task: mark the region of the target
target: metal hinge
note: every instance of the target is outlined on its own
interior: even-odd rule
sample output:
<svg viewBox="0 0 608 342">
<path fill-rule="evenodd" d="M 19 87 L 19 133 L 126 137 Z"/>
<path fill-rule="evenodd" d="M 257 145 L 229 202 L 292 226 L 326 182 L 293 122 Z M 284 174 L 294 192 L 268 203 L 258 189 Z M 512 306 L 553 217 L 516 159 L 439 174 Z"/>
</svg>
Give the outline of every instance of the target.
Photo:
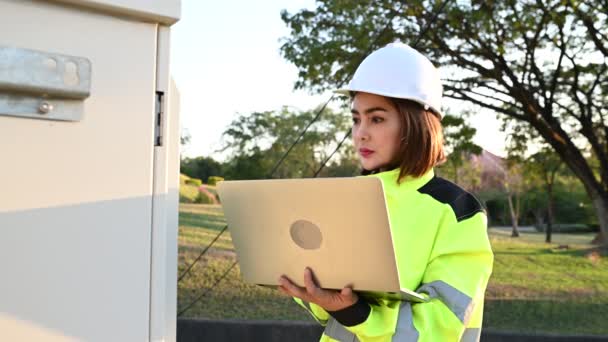
<svg viewBox="0 0 608 342">
<path fill-rule="evenodd" d="M 156 99 L 155 104 L 156 102 L 155 115 L 155 123 L 154 146 L 162 146 L 162 123 L 164 103 L 164 92 L 156 91 Z"/>
</svg>

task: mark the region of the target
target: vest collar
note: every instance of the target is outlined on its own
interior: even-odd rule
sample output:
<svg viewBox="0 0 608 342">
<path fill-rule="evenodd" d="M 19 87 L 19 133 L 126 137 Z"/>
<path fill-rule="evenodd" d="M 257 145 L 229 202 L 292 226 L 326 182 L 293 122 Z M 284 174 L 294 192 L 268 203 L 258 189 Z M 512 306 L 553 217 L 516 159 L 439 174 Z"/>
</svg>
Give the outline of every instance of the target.
<svg viewBox="0 0 608 342">
<path fill-rule="evenodd" d="M 424 185 L 434 177 L 434 170 L 431 168 L 428 172 L 423 175 L 419 177 L 405 176 L 402 180 L 400 184 L 396 183 L 399 175 L 400 169 L 398 168 L 388 171 L 386 171 L 371 175 L 371 176 L 375 176 L 381 179 L 384 187 L 387 188 L 397 188 L 400 190 L 417 190 Z"/>
</svg>

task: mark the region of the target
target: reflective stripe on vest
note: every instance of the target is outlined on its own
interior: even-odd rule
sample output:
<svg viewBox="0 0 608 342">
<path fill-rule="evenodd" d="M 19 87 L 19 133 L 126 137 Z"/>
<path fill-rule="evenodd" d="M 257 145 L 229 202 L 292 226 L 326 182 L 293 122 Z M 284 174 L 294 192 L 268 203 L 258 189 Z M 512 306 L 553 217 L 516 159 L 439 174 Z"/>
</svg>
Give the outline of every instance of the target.
<svg viewBox="0 0 608 342">
<path fill-rule="evenodd" d="M 466 328 L 460 340 L 462 342 L 477 342 L 480 340 L 481 328 Z"/>
<path fill-rule="evenodd" d="M 469 318 L 473 305 L 471 298 L 442 281 L 436 281 L 431 283 L 426 284 L 419 288 L 419 292 L 424 292 L 429 294 L 430 298 L 438 298 L 463 322 Z M 412 302 L 404 301 L 400 306 L 395 333 L 390 341 L 397 342 L 416 342 L 419 338 L 419 334 L 414 325 L 413 320 Z M 343 342 L 358 342 L 359 340 L 356 335 L 349 331 L 331 316 L 325 329 L 324 334 L 335 340 Z M 460 340 L 462 342 L 478 342 L 480 337 L 481 332 L 481 328 L 466 328 Z"/>
<path fill-rule="evenodd" d="M 427 293 L 431 299 L 436 298 L 442 301 L 459 319 L 462 323 L 466 325 L 472 313 L 474 306 L 474 304 L 471 298 L 457 289 L 442 281 L 435 281 L 423 285 L 415 292 L 422 293 Z"/>
<path fill-rule="evenodd" d="M 360 342 L 356 335 L 349 331 L 342 325 L 336 320 L 332 316 L 330 318 L 324 332 L 324 334 L 333 339 L 342 342 Z"/>
<path fill-rule="evenodd" d="M 397 342 L 415 342 L 419 339 L 419 334 L 415 328 L 413 322 L 413 315 L 411 305 L 411 303 L 405 301 L 401 303 L 398 316 L 396 331 L 391 340 Z M 324 334 L 333 339 L 343 342 L 358 342 L 359 340 L 355 335 L 334 319 L 330 318 L 326 328 Z"/>
<path fill-rule="evenodd" d="M 317 318 L 312 309 L 309 302 L 302 300 L 301 301 L 302 303 L 314 318 L 321 324 L 327 324 L 328 321 Z"/>
<path fill-rule="evenodd" d="M 415 328 L 413 321 L 413 315 L 412 310 L 411 303 L 405 301 L 401 303 L 398 315 L 398 319 L 395 333 L 392 338 L 392 341 L 397 342 L 397 341 L 404 342 L 414 342 L 418 341 L 419 335 L 418 331 Z"/>
</svg>

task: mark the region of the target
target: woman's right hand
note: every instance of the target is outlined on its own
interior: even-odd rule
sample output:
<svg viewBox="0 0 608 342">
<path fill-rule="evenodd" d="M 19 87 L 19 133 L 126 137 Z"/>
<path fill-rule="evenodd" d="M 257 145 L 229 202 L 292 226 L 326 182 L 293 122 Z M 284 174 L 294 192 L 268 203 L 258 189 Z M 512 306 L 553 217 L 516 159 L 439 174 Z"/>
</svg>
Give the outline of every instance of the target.
<svg viewBox="0 0 608 342">
<path fill-rule="evenodd" d="M 358 296 L 350 287 L 346 287 L 339 291 L 322 289 L 315 283 L 312 270 L 307 267 L 304 271 L 304 281 L 305 287 L 299 287 L 284 275 L 279 278 L 279 290 L 284 293 L 290 296 L 299 298 L 306 302 L 313 303 L 321 307 L 327 311 L 338 311 L 353 305 L 358 301 Z"/>
</svg>

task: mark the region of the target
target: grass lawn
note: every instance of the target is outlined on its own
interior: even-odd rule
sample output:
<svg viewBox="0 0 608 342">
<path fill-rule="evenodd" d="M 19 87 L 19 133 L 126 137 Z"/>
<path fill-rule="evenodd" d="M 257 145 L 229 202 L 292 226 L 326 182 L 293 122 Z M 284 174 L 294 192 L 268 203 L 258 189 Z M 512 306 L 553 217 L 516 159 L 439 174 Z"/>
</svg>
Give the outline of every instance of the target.
<svg viewBox="0 0 608 342">
<path fill-rule="evenodd" d="M 495 329 L 525 331 L 541 331 L 561 333 L 599 334 L 608 335 L 608 326 L 604 323 L 608 313 L 608 263 L 605 257 L 599 260 L 587 258 L 585 250 L 592 246 L 588 244 L 593 238 L 595 234 L 556 234 L 554 238 L 555 244 L 544 244 L 544 234 L 536 233 L 522 233 L 519 239 L 510 238 L 503 230 L 490 229 L 490 234 L 495 256 L 494 271 L 486 295 L 485 314 L 484 325 Z M 567 245 L 569 249 L 557 249 L 558 245 Z"/>
<path fill-rule="evenodd" d="M 599 259 L 589 258 L 585 255 L 594 234 L 554 234 L 554 244 L 544 244 L 544 235 L 537 233 L 522 233 L 519 239 L 511 239 L 507 230 L 493 228 L 489 231 L 495 255 L 494 271 L 486 294 L 484 326 L 508 331 L 608 335 L 608 326 L 604 323 L 608 315 L 608 262 L 606 256 Z M 258 319 L 313 320 L 289 298 L 284 297 L 276 291 L 244 283 L 240 280 L 238 266 L 229 272 L 227 277 L 209 294 L 182 315 L 188 317 Z M 181 204 L 180 211 L 179 252 L 179 273 L 181 274 L 225 225 L 220 205 Z M 178 297 L 178 312 L 215 283 L 236 259 L 228 231 L 221 237 L 205 256 L 179 284 Z M 558 245 L 568 245 L 567 249 L 558 249 Z"/>
<path fill-rule="evenodd" d="M 229 272 L 226 278 L 210 293 L 185 313 L 185 317 L 227 318 L 242 319 L 278 319 L 313 320 L 295 304 L 292 299 L 280 295 L 278 291 L 243 283 L 240 279 L 238 266 Z M 225 220 L 220 205 L 183 204 L 183 202 L 180 207 L 179 254 L 179 274 L 182 274 L 185 269 L 215 237 L 225 225 Z M 229 233 L 225 232 L 203 258 L 178 285 L 178 312 L 215 283 L 236 259 Z"/>
</svg>

